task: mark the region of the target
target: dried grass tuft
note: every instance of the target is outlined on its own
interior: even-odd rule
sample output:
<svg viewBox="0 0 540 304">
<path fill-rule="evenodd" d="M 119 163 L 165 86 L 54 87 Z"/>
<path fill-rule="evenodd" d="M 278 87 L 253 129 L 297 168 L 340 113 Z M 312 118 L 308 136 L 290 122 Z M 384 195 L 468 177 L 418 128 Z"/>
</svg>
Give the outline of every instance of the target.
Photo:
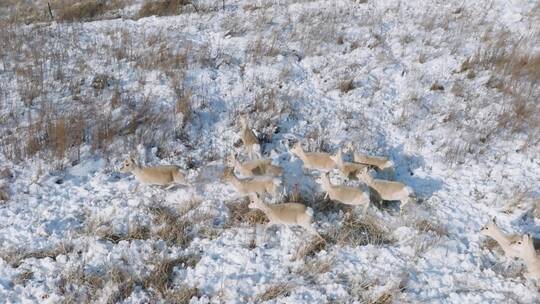
<svg viewBox="0 0 540 304">
<path fill-rule="evenodd" d="M 254 301 L 255 303 L 259 303 L 268 301 L 284 296 L 288 296 L 294 287 L 294 285 L 290 283 L 277 283 L 275 284 L 270 286 L 263 292 L 255 296 Z"/>
</svg>

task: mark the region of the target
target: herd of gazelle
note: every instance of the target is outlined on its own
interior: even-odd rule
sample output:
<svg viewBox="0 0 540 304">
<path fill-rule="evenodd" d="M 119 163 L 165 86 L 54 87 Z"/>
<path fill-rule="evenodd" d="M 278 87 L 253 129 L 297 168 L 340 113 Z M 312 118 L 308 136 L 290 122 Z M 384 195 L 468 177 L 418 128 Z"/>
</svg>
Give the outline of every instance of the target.
<svg viewBox="0 0 540 304">
<path fill-rule="evenodd" d="M 251 201 L 250 208 L 255 208 L 264 212 L 271 222 L 268 226 L 278 224 L 289 226 L 297 225 L 316 235 L 320 236 L 312 226 L 313 210 L 305 205 L 295 202 L 275 204 L 279 191 L 283 169 L 278 166 L 272 164 L 272 160 L 262 158 L 260 142 L 250 126 L 246 116 L 241 116 L 239 120 L 241 127 L 240 136 L 245 150 L 251 159 L 241 163 L 233 154 L 227 158 L 226 167 L 220 180 L 233 186 L 237 194 L 242 197 L 249 196 Z M 289 151 L 302 161 L 304 170 L 316 170 L 323 173 L 317 181 L 330 199 L 345 204 L 356 206 L 362 206 L 365 215 L 370 203 L 369 190 L 343 185 L 333 185 L 330 180 L 329 172 L 337 168 L 345 179 L 356 178 L 361 180 L 378 193 L 382 200 L 400 200 L 403 207 L 407 203 L 412 192 L 406 185 L 398 182 L 374 179 L 368 173 L 368 169 L 373 168 L 381 170 L 392 168 L 393 164 L 387 158 L 354 153 L 354 162 L 344 162 L 341 149 L 334 155 L 321 152 L 305 152 L 299 141 Z M 176 166 L 140 167 L 132 158 L 123 162 L 122 171 L 132 173 L 140 183 L 157 185 L 170 186 L 177 184 L 188 185 L 183 172 Z M 269 194 L 274 204 L 266 204 L 259 197 Z"/>
<path fill-rule="evenodd" d="M 495 240 L 503 250 L 505 256 L 509 258 L 522 258 L 527 269 L 526 277 L 533 279 L 540 279 L 540 255 L 537 251 L 537 248 L 540 248 L 540 240 L 535 239 L 529 234 L 520 235 L 516 234 L 505 234 L 496 224 L 495 218 L 494 218 L 481 228 L 481 234 L 489 237 Z"/>
<path fill-rule="evenodd" d="M 241 139 L 246 151 L 252 159 L 241 163 L 234 155 L 230 155 L 227 160 L 227 165 L 221 180 L 232 185 L 240 196 L 249 196 L 251 201 L 249 208 L 259 209 L 267 216 L 270 222 L 268 226 L 275 224 L 290 226 L 299 226 L 322 239 L 318 232 L 312 226 L 313 210 L 305 205 L 294 202 L 275 204 L 265 204 L 258 195 L 270 194 L 275 203 L 284 169 L 272 164 L 272 159 L 261 159 L 261 148 L 259 140 L 249 126 L 246 116 L 240 116 Z M 353 162 L 344 162 L 341 148 L 335 155 L 322 152 L 305 152 L 299 141 L 289 150 L 303 162 L 303 168 L 307 170 L 316 170 L 323 173 L 318 181 L 325 193 L 331 200 L 354 206 L 362 204 L 364 215 L 370 204 L 369 192 L 356 187 L 332 184 L 329 177 L 329 172 L 334 169 L 338 169 L 343 178 L 357 178 L 366 184 L 379 195 L 382 200 L 401 202 L 401 210 L 409 201 L 413 191 L 403 183 L 393 181 L 374 179 L 369 173 L 370 168 L 381 170 L 392 168 L 393 164 L 388 158 L 357 153 L 353 155 Z M 488 236 L 496 240 L 503 250 L 506 257 L 523 259 L 528 270 L 527 276 L 531 278 L 540 278 L 540 256 L 536 251 L 535 246 L 540 247 L 530 235 L 507 235 L 498 228 L 494 219 L 481 228 L 481 234 Z M 178 185 L 188 185 L 184 174 L 179 167 L 171 165 L 147 167 L 139 166 L 132 158 L 124 161 L 121 170 L 125 172 L 131 172 L 139 183 L 153 185 L 171 186 Z M 239 173 L 241 177 L 236 176 L 235 171 Z"/>
</svg>

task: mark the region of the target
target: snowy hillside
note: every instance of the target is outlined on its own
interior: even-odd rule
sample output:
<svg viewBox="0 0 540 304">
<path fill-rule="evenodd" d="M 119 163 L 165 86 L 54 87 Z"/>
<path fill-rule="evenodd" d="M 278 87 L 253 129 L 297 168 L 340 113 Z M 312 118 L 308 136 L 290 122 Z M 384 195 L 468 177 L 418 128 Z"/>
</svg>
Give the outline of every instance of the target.
<svg viewBox="0 0 540 304">
<path fill-rule="evenodd" d="M 525 278 L 524 260 L 507 258 L 494 240 L 480 234 L 480 228 L 495 216 L 498 227 L 507 233 L 540 235 L 540 4 L 535 0 L 453 1 L 249 0 L 219 1 L 51 1 L 50 13 L 45 0 L 0 2 L 0 303 L 518 303 L 540 303 L 540 283 Z M 307 151 L 335 152 L 350 145 L 358 152 L 389 156 L 396 169 L 375 173 L 380 178 L 401 181 L 413 189 L 417 198 L 400 212 L 399 203 L 373 203 L 364 217 L 360 208 L 325 200 L 316 171 L 304 171 L 301 160 L 289 151 L 298 140 Z M 246 113 L 262 144 L 262 154 L 284 169 L 279 202 L 298 201 L 313 208 L 315 226 L 325 243 L 299 229 L 274 226 L 265 231 L 266 217 L 262 212 L 247 208 L 250 200 L 239 197 L 232 186 L 221 181 L 228 155 L 235 154 L 244 161 L 247 157 L 240 138 L 239 116 Z M 133 175 L 118 170 L 128 156 L 145 165 L 174 164 L 184 169 L 191 186 L 164 187 L 139 185 Z M 330 174 L 332 183 L 366 188 L 361 181 L 344 179 L 336 169 Z"/>
</svg>

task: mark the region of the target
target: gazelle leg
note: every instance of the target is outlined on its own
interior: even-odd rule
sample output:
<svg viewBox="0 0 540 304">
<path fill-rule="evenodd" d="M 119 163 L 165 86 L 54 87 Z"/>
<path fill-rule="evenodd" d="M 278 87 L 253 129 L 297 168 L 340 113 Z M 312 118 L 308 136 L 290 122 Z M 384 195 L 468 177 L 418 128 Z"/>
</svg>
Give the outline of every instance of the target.
<svg viewBox="0 0 540 304">
<path fill-rule="evenodd" d="M 401 215 L 405 207 L 408 203 L 409 202 L 409 198 L 408 198 L 404 200 L 402 200 L 400 201 L 401 205 L 400 206 L 400 213 Z"/>
<path fill-rule="evenodd" d="M 367 212 L 368 208 L 370 204 L 370 202 L 367 202 L 367 204 L 366 202 L 362 212 L 362 216 L 365 216 Z"/>
</svg>

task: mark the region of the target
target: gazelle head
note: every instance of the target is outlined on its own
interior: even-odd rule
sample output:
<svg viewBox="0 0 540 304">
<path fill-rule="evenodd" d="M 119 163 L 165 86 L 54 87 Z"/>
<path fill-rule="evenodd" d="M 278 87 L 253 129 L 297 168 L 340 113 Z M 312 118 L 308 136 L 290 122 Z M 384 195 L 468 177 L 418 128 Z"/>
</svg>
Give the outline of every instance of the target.
<svg viewBox="0 0 540 304">
<path fill-rule="evenodd" d="M 361 169 L 359 173 L 358 171 L 357 177 L 362 181 L 366 183 L 371 182 L 373 179 L 369 172 L 369 167 L 364 167 L 366 168 Z"/>
<path fill-rule="evenodd" d="M 290 150 L 293 154 L 297 155 L 297 156 L 303 153 L 303 149 L 301 145 L 301 142 L 296 142 Z"/>
<path fill-rule="evenodd" d="M 129 172 L 133 171 L 133 170 L 136 166 L 136 164 L 133 158 L 128 158 L 122 162 L 122 165 L 120 169 L 121 172 Z"/>
<path fill-rule="evenodd" d="M 239 121 L 242 128 L 247 128 L 248 124 L 248 118 L 247 114 L 242 114 L 241 116 L 240 114 Z"/>
<path fill-rule="evenodd" d="M 254 209 L 264 210 L 264 204 L 256 194 L 252 194 L 248 197 L 250 198 L 250 203 L 247 208 Z"/>
<path fill-rule="evenodd" d="M 330 185 L 330 181 L 329 172 L 325 172 L 324 174 L 320 174 L 322 175 L 315 181 L 322 186 L 323 186 L 323 188 L 327 186 L 328 185 Z"/>
<path fill-rule="evenodd" d="M 496 224 L 496 218 L 493 218 L 487 222 L 480 230 L 480 232 L 482 235 L 489 236 L 493 235 L 493 234 L 498 228 Z"/>
<path fill-rule="evenodd" d="M 331 155 L 330 157 L 338 166 L 342 166 L 343 164 L 343 158 L 342 149 L 340 148 L 336 153 L 335 155 Z"/>
<path fill-rule="evenodd" d="M 536 253 L 534 245 L 534 241 L 531 235 L 530 234 L 526 234 L 521 237 L 521 239 L 515 242 L 511 245 L 515 250 L 519 252 L 521 256 L 526 257 L 535 257 Z"/>
<path fill-rule="evenodd" d="M 234 175 L 234 169 L 230 167 L 226 167 L 224 170 L 224 172 L 221 178 L 221 182 L 225 182 L 230 180 Z"/>
<path fill-rule="evenodd" d="M 227 166 L 230 167 L 234 167 L 236 165 L 237 161 L 236 157 L 232 152 L 227 158 Z"/>
</svg>

